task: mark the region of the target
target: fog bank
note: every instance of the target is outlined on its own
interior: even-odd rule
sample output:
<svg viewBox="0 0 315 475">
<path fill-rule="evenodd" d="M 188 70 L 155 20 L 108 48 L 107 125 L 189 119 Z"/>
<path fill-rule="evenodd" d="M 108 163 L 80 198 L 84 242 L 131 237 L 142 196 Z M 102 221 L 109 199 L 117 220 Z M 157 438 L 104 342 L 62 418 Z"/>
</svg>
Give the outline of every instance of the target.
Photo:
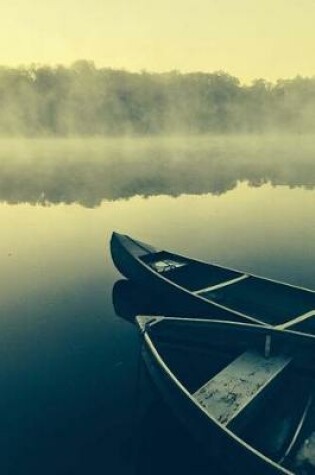
<svg viewBox="0 0 315 475">
<path fill-rule="evenodd" d="M 262 79 L 256 80 L 250 85 L 242 85 L 238 79 L 224 72 L 206 73 L 199 72 L 183 74 L 175 71 L 164 73 L 131 73 L 126 71 L 101 68 L 96 68 L 92 62 L 78 61 L 70 67 L 33 66 L 20 68 L 0 67 L 0 136 L 67 136 L 76 135 L 91 136 L 175 134 L 181 133 L 190 134 L 262 133 L 271 131 L 284 132 L 315 132 L 315 78 L 298 77 L 288 80 L 280 79 L 274 84 Z"/>
</svg>

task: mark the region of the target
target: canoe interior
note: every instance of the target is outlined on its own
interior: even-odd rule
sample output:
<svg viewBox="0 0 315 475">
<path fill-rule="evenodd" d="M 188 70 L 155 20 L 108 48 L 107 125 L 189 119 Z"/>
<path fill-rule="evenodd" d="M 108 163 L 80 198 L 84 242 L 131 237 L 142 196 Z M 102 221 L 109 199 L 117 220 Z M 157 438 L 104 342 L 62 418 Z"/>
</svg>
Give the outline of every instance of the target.
<svg viewBox="0 0 315 475">
<path fill-rule="evenodd" d="M 302 332 L 310 334 L 314 334 L 315 324 L 315 318 L 313 317 L 298 323 L 297 323 L 290 328 L 294 329 L 296 331 Z"/>
<path fill-rule="evenodd" d="M 292 440 L 294 433 L 298 427 L 301 420 L 309 403 L 313 403 L 310 397 L 311 385 L 309 380 L 301 378 L 296 379 L 292 377 L 287 379 L 285 387 L 283 390 L 284 397 L 277 397 L 279 393 L 274 396 L 268 405 L 267 403 L 261 413 L 254 419 L 250 421 L 243 435 L 245 441 L 254 447 L 258 447 L 261 452 L 266 454 L 274 460 L 280 461 L 285 455 L 286 449 L 288 449 Z M 290 453 L 289 451 L 284 464 L 292 469 L 297 463 L 298 455 L 305 442 L 307 442 L 315 428 L 315 421 L 314 417 L 315 405 L 312 404 L 307 415 L 307 421 L 298 436 L 297 444 Z M 312 468 L 310 470 L 310 474 L 315 468 L 315 460 Z"/>
<path fill-rule="evenodd" d="M 207 295 L 208 298 L 239 311 L 247 314 L 274 325 L 284 323 L 310 311 L 315 308 L 315 295 L 302 290 L 255 277 L 250 277 L 245 280 L 221 289 Z"/>
<path fill-rule="evenodd" d="M 272 357 L 286 358 L 292 356 L 293 362 L 281 376 L 277 385 L 257 402 L 257 410 L 252 412 L 250 416 L 245 411 L 243 422 L 231 429 L 242 439 L 268 457 L 277 462 L 284 458 L 283 465 L 294 469 L 294 473 L 315 474 L 315 406 L 312 397 L 314 393 L 314 374 L 307 371 L 301 371 L 301 366 L 293 363 L 304 347 L 302 343 L 299 351 L 299 341 L 293 336 L 292 341 L 288 341 L 282 332 L 278 339 L 273 335 Z M 157 323 L 147 330 L 156 349 L 166 365 L 192 396 L 208 381 L 215 378 L 246 352 L 252 352 L 263 354 L 266 334 L 264 328 L 256 334 L 253 330 L 240 327 L 235 338 L 235 328 L 229 332 L 226 324 L 194 326 L 186 322 L 182 325 L 169 319 Z M 315 356 L 313 344 L 304 356 L 312 360 Z M 301 457 L 307 459 L 301 465 Z M 307 413 L 306 421 L 300 424 Z M 227 375 L 227 388 L 230 381 Z"/>
<path fill-rule="evenodd" d="M 311 379 L 315 376 L 314 360 L 315 356 L 315 338 L 254 325 L 226 323 L 206 320 L 183 319 L 175 318 L 165 318 L 149 327 L 149 332 L 163 357 L 169 353 L 168 348 L 184 355 L 183 360 L 176 360 L 172 366 L 175 370 L 175 374 L 181 371 L 181 361 L 184 361 L 182 378 L 190 391 L 194 392 L 212 377 L 245 352 L 254 351 L 264 355 L 266 351 L 266 337 L 271 339 L 269 356 L 286 355 L 295 359 L 290 374 L 300 374 Z M 197 357 L 198 367 L 191 368 L 192 363 Z M 156 322 L 154 316 L 151 321 Z"/>
<path fill-rule="evenodd" d="M 272 325 L 280 325 L 310 312 L 315 309 L 315 293 L 273 281 L 248 275 L 214 265 L 199 262 L 164 251 L 153 253 L 149 253 L 140 257 L 143 262 L 151 267 L 154 272 L 160 273 L 168 280 L 204 298 Z M 297 328 L 304 330 L 304 328 L 314 329 L 314 318 L 296 324 Z"/>
<path fill-rule="evenodd" d="M 187 259 L 181 258 L 165 251 L 147 255 L 142 257 L 143 262 L 149 265 L 154 271 L 156 264 L 169 261 L 180 264 L 180 267 L 175 267 L 167 269 L 163 272 L 164 277 L 181 286 L 193 292 L 219 283 L 241 275 L 241 273 L 223 269 L 219 267 L 212 266 Z"/>
</svg>

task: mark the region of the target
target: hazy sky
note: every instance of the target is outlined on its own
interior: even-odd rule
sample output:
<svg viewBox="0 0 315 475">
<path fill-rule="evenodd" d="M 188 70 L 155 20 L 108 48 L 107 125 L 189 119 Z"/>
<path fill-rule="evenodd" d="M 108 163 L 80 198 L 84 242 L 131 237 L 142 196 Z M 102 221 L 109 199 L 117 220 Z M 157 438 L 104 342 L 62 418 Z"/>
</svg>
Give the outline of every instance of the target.
<svg viewBox="0 0 315 475">
<path fill-rule="evenodd" d="M 176 69 L 183 71 L 205 71 L 224 70 L 246 81 L 259 77 L 275 80 L 280 77 L 291 77 L 297 74 L 311 76 L 315 74 L 315 0 L 1 0 L 0 46 L 0 64 L 11 65 L 34 63 L 68 64 L 78 59 L 94 60 L 97 66 L 105 66 L 138 70 L 162 71 Z"/>
</svg>

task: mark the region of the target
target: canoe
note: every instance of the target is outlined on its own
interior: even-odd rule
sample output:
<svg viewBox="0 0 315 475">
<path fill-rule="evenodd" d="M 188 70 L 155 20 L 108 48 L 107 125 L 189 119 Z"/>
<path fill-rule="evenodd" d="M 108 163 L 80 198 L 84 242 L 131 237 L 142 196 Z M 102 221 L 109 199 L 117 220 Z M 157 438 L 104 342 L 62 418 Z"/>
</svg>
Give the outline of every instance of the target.
<svg viewBox="0 0 315 475">
<path fill-rule="evenodd" d="M 113 233 L 111 240 L 111 255 L 116 268 L 127 278 L 137 281 L 160 294 L 172 305 L 173 311 L 182 316 L 206 316 L 211 318 L 223 320 L 272 325 L 284 329 L 293 329 L 308 333 L 315 333 L 315 291 L 246 273 L 233 269 L 193 259 L 177 254 L 159 249 L 125 235 Z"/>
<path fill-rule="evenodd" d="M 272 329 L 260 325 L 204 319 L 137 316 L 136 322 L 143 337 L 143 354 L 148 370 L 166 402 L 170 405 L 176 415 L 202 445 L 206 453 L 221 466 L 230 474 L 241 473 L 260 475 L 301 474 L 315 473 L 315 424 L 314 375 L 315 337 L 292 331 Z"/>
</svg>

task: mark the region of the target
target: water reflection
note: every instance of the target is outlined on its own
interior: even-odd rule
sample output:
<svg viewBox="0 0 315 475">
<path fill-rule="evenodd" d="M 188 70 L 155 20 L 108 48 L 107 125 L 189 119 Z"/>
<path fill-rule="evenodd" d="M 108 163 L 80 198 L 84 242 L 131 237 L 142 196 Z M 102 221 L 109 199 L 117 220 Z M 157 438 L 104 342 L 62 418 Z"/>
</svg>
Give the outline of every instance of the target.
<svg viewBox="0 0 315 475">
<path fill-rule="evenodd" d="M 109 201 L 140 195 L 145 196 L 193 194 L 203 194 L 208 193 L 219 195 L 235 188 L 239 182 L 247 182 L 253 186 L 260 186 L 266 183 L 296 187 L 315 188 L 315 164 L 314 157 L 315 149 L 312 137 L 250 137 L 236 136 L 234 137 L 206 137 L 185 139 L 117 140 L 71 140 L 35 140 L 15 142 L 5 141 L 0 142 L 0 200 L 9 203 L 26 203 L 46 205 L 60 203 L 78 203 L 87 207 L 95 207 L 105 200 Z"/>
<path fill-rule="evenodd" d="M 176 303 L 168 299 L 164 300 L 161 296 L 156 294 L 148 289 L 145 289 L 131 280 L 122 279 L 115 282 L 112 292 L 112 296 L 113 306 L 117 315 L 127 321 L 134 323 L 135 317 L 138 315 L 154 315 L 175 316 L 179 314 L 176 311 Z"/>
</svg>

